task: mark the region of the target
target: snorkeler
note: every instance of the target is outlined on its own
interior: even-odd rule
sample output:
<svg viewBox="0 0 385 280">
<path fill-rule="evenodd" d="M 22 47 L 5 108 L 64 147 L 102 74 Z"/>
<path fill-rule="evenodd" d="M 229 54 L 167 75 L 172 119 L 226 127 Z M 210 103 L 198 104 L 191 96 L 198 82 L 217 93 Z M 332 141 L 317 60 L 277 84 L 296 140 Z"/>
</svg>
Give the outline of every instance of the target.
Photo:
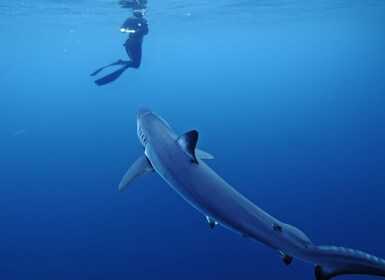
<svg viewBox="0 0 385 280">
<path fill-rule="evenodd" d="M 134 68 L 136 69 L 140 67 L 142 55 L 142 48 L 143 38 L 149 31 L 148 25 L 146 20 L 144 19 L 145 9 L 140 9 L 136 10 L 133 10 L 133 17 L 127 18 L 119 30 L 123 33 L 130 33 L 126 41 L 123 45 L 125 48 L 126 52 L 130 59 L 126 61 L 121 59 L 106 66 L 102 67 L 91 74 L 91 76 L 95 76 L 104 69 L 111 66 L 122 65 L 122 67 L 115 71 L 99 79 L 95 80 L 95 83 L 100 86 L 112 82 L 118 78 L 126 69 L 130 68 Z"/>
</svg>

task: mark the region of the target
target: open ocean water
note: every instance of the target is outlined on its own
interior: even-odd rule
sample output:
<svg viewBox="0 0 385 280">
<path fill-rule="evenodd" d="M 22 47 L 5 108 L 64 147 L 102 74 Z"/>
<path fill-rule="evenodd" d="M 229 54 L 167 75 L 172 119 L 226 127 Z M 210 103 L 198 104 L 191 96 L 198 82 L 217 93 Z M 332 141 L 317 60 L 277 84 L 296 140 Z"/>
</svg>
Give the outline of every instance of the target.
<svg viewBox="0 0 385 280">
<path fill-rule="evenodd" d="M 207 163 L 235 188 L 273 216 L 303 230 L 315 244 L 344 246 L 361 250 L 385 258 L 385 2 L 381 0 L 324 1 L 318 0 L 242 1 L 228 0 L 208 1 L 198 0 L 164 1 L 148 0 L 146 17 L 151 32 L 144 38 L 141 69 L 129 69 L 114 83 L 101 87 L 96 86 L 89 74 L 98 68 L 126 56 L 122 43 L 127 39 L 118 29 L 130 12 L 111 0 L 20 1 L 8 0 L 0 3 L 0 280 L 122 279 L 222 279 L 314 279 L 313 266 L 296 260 L 288 267 L 283 264 L 277 253 L 261 244 L 242 238 L 222 227 L 211 230 L 204 217 L 184 201 L 155 173 L 139 179 L 123 193 L 117 193 L 117 186 L 128 167 L 143 151 L 136 135 L 136 110 L 144 105 L 161 116 L 179 133 L 192 129 L 200 131 L 198 146 L 216 157 Z M 343 276 L 338 279 L 377 279 L 369 276 Z"/>
</svg>

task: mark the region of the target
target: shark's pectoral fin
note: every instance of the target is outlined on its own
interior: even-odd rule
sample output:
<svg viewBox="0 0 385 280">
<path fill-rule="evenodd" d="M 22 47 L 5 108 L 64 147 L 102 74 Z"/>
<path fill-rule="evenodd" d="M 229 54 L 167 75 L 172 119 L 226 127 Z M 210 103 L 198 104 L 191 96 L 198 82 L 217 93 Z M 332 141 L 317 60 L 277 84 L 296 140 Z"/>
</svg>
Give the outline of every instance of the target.
<svg viewBox="0 0 385 280">
<path fill-rule="evenodd" d="M 293 257 L 287 255 L 281 251 L 278 251 L 279 254 L 281 258 L 286 265 L 290 265 L 293 259 Z"/>
<path fill-rule="evenodd" d="M 118 190 L 118 191 L 122 191 L 131 183 L 136 179 L 141 176 L 150 172 L 154 172 L 154 169 L 149 161 L 145 155 L 144 154 L 136 160 L 131 166 L 125 174 L 119 185 Z"/>
<path fill-rule="evenodd" d="M 210 228 L 214 229 L 217 225 L 218 223 L 214 220 L 211 218 L 206 216 L 207 221 L 210 227 Z"/>
<path fill-rule="evenodd" d="M 190 157 L 191 161 L 197 164 L 198 164 L 198 161 L 196 157 L 195 150 L 198 139 L 198 133 L 196 130 L 192 130 L 185 133 L 179 136 L 176 141 L 180 146 L 183 151 L 184 151 L 186 155 Z"/>
<path fill-rule="evenodd" d="M 199 149 L 195 149 L 195 155 L 201 159 L 212 159 L 215 157 L 212 155 L 211 154 Z"/>
</svg>

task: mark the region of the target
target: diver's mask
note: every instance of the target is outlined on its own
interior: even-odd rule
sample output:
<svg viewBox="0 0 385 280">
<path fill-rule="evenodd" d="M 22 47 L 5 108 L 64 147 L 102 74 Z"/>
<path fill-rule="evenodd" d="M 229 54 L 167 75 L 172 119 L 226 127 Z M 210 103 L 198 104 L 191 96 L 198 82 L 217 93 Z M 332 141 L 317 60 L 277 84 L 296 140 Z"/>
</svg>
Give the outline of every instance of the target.
<svg viewBox="0 0 385 280">
<path fill-rule="evenodd" d="M 133 16 L 137 18 L 143 18 L 147 11 L 144 7 L 143 9 L 134 9 L 133 12 Z"/>
</svg>

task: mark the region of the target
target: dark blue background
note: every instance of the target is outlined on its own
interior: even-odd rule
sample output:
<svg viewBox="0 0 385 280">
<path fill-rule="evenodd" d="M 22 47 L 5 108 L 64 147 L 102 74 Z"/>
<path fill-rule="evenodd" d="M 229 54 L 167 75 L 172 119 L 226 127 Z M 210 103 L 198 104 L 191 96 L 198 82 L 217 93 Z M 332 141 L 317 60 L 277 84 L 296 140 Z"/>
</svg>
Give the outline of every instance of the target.
<svg viewBox="0 0 385 280">
<path fill-rule="evenodd" d="M 317 5 L 300 17 L 265 16 L 263 20 L 237 20 L 227 17 L 202 20 L 160 20 L 150 5 L 147 17 L 151 31 L 144 41 L 142 67 L 138 70 L 129 69 L 113 84 L 97 88 L 89 74 L 95 69 L 125 56 L 122 44 L 126 38 L 117 29 L 126 16 L 114 1 L 108 11 L 116 8 L 117 14 L 95 15 L 96 23 L 91 12 L 85 16 L 44 9 L 45 2 L 40 2 L 43 15 L 30 13 L 27 18 L 2 5 L 0 88 L 0 279 L 313 279 L 313 267 L 296 260 L 287 268 L 275 252 L 260 244 L 244 239 L 221 227 L 211 230 L 204 217 L 187 204 L 154 173 L 140 179 L 123 193 L 117 193 L 117 185 L 128 167 L 142 152 L 136 133 L 135 113 L 138 107 L 145 106 L 157 112 L 179 133 L 192 129 L 200 131 L 199 146 L 216 157 L 208 163 L 234 187 L 272 215 L 303 230 L 315 244 L 341 245 L 385 257 L 385 94 L 385 28 L 384 5 L 369 7 L 359 6 L 317 14 Z M 347 276 L 340 279 L 372 279 L 362 276 Z"/>
</svg>

